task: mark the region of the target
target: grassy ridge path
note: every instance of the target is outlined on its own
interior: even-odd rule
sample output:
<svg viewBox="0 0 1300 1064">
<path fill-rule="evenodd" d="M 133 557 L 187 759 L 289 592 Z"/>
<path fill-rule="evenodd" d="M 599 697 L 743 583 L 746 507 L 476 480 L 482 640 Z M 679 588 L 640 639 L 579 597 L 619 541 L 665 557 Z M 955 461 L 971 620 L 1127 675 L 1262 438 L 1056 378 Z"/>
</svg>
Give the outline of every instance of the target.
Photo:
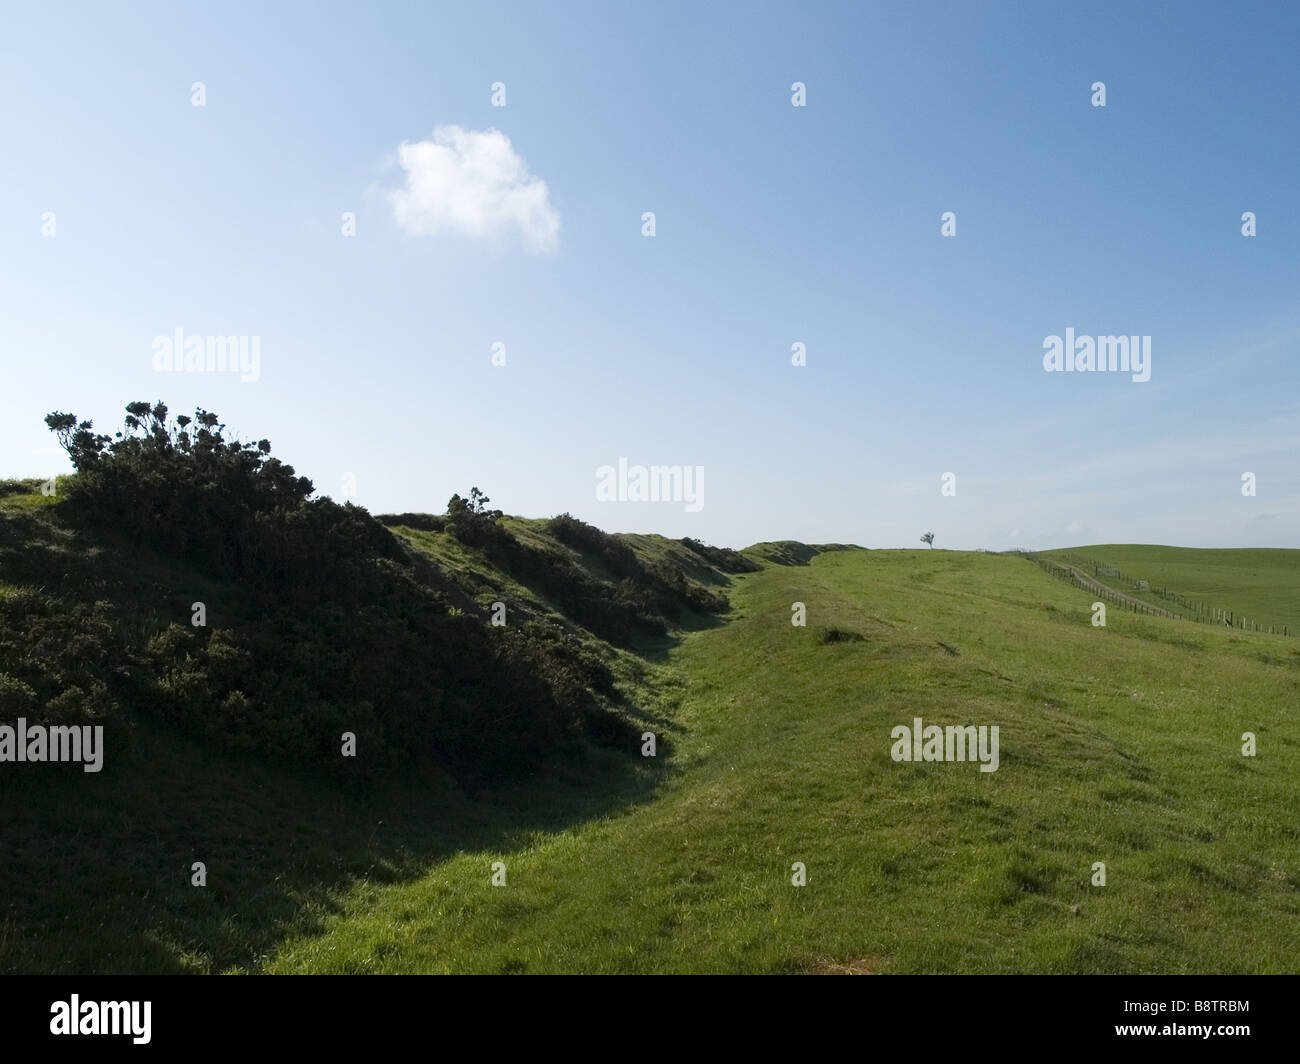
<svg viewBox="0 0 1300 1064">
<path fill-rule="evenodd" d="M 664 730 L 673 750 L 655 793 L 561 831 L 521 833 L 500 850 L 461 851 L 410 882 L 357 885 L 319 909 L 317 930 L 287 939 L 267 963 L 268 971 L 977 972 L 1293 971 L 1300 932 L 1300 831 L 1294 813 L 1300 733 L 1300 653 L 1285 641 L 1119 612 L 1104 629 L 1091 627 L 1088 595 L 1010 557 L 937 551 L 847 551 L 819 555 L 808 565 L 774 565 L 736 579 L 729 623 L 688 635 L 669 660 L 682 683 L 663 697 Z M 1001 767 L 993 774 L 969 764 L 893 762 L 890 729 L 917 716 L 936 724 L 997 724 L 1001 735 Z M 1247 730 L 1258 736 L 1258 756 L 1242 757 L 1240 736 Z M 831 627 L 863 636 L 860 641 L 822 642 Z M 807 605 L 808 627 L 790 625 L 794 602 Z M 494 860 L 506 865 L 507 885 L 490 885 Z M 806 865 L 807 886 L 791 886 L 793 863 Z M 1106 886 L 1091 885 L 1096 861 L 1106 863 Z"/>
</svg>

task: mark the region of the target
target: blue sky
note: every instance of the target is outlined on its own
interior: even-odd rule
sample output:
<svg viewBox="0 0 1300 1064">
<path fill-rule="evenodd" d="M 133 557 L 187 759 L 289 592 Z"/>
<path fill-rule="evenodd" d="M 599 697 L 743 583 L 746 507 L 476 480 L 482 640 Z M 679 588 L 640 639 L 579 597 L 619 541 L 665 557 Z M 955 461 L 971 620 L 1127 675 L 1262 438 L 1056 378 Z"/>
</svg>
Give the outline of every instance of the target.
<svg viewBox="0 0 1300 1064">
<path fill-rule="evenodd" d="M 442 511 L 449 495 L 480 485 L 507 512 L 542 517 L 566 510 L 610 530 L 690 535 L 734 547 L 774 537 L 911 547 L 927 529 L 951 549 L 1152 541 L 1194 546 L 1300 546 L 1300 220 L 1297 211 L 1300 10 L 1291 5 L 867 4 L 223 5 L 28 5 L 8 7 L 0 40 L 0 352 L 0 474 L 37 476 L 68 469 L 41 420 L 57 408 L 114 429 L 128 400 L 162 398 L 178 413 L 205 406 L 245 437 L 260 438 L 336 499 L 352 473 L 356 501 L 374 510 Z M 1081 335 L 1150 335 L 1152 377 L 1044 371 L 1043 340 L 1070 327 Z M 180 327 L 186 335 L 257 336 L 261 375 L 155 372 L 153 340 Z M 596 501 L 596 470 L 618 463 L 704 467 L 703 504 Z M 940 236 L 941 212 L 956 212 L 956 236 Z M 1242 212 L 1256 213 L 1258 236 L 1242 236 Z M 1091 106 L 1093 82 L 1106 83 L 1106 107 Z M 792 83 L 806 84 L 806 107 L 791 106 Z M 807 366 L 791 366 L 793 343 L 806 343 Z M 943 473 L 956 474 L 956 496 L 940 495 Z M 1256 474 L 1256 496 L 1242 496 L 1242 473 Z M 342 235 L 342 213 L 356 214 L 356 236 Z"/>
</svg>

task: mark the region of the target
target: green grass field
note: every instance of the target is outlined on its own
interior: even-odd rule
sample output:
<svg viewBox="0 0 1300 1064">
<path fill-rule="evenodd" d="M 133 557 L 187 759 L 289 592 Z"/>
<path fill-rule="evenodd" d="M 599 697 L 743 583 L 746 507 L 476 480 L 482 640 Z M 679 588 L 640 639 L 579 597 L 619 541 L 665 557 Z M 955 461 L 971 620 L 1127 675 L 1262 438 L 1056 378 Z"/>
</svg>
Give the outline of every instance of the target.
<svg viewBox="0 0 1300 1064">
<path fill-rule="evenodd" d="M 1300 732 L 1300 641 L 1110 611 L 1108 627 L 1092 627 L 1091 598 L 1020 557 L 928 550 L 876 551 L 775 542 L 750 549 L 762 570 L 725 577 L 680 543 L 650 535 L 621 537 L 645 562 L 667 564 L 732 597 L 726 618 L 688 617 L 676 633 L 618 649 L 573 626 L 573 634 L 611 667 L 625 714 L 659 735 L 658 757 L 609 750 L 582 766 L 558 757 L 523 784 L 466 791 L 435 769 L 350 791 L 283 764 L 221 753 L 132 707 L 100 775 L 64 766 L 0 776 L 0 972 L 1295 972 L 1294 942 L 1300 939 L 1300 824 L 1294 816 Z M 223 591 L 173 563 L 84 542 L 59 524 L 45 499 L 28 491 L 0 498 L 0 596 L 46 580 L 78 586 L 100 573 L 125 611 L 123 625 L 155 626 L 149 589 L 196 588 L 220 609 Z M 551 603 L 443 533 L 398 529 L 467 611 L 507 597 L 516 616 L 562 618 Z M 927 724 L 998 725 L 1001 767 L 892 761 L 890 729 L 920 716 Z M 1251 552 L 1219 552 L 1223 595 L 1241 604 L 1267 594 Z M 506 518 L 513 536 L 562 551 L 541 522 Z M 191 861 L 208 865 L 207 888 L 189 885 Z M 806 604 L 807 627 L 791 626 L 792 603 Z M 1255 733 L 1258 756 L 1243 757 L 1241 735 Z M 1106 863 L 1106 886 L 1091 885 L 1094 862 Z M 806 866 L 806 886 L 791 885 L 793 863 Z M 505 864 L 505 885 L 493 886 L 494 861 Z"/>
<path fill-rule="evenodd" d="M 1095 560 L 1103 565 L 1121 570 L 1125 575 L 1177 593 L 1187 599 L 1232 612 L 1264 626 L 1287 627 L 1292 635 L 1300 633 L 1300 552 L 1286 549 L 1206 549 L 1126 544 L 1104 544 L 1041 552 L 1044 557 L 1062 559 L 1066 556 Z M 1114 578 L 1104 581 L 1127 594 L 1177 612 L 1179 608 L 1151 592 L 1138 592 Z"/>
<path fill-rule="evenodd" d="M 404 883 L 361 883 L 313 904 L 312 931 L 289 935 L 265 964 L 274 972 L 467 971 L 1279 972 L 1295 970 L 1294 943 L 1300 935 L 1300 829 L 1293 814 L 1299 737 L 1300 647 L 1289 641 L 1113 612 L 1107 629 L 1091 627 L 1088 597 L 1019 559 L 967 553 L 851 551 L 821 554 L 808 566 L 777 565 L 737 578 L 732 622 L 689 635 L 669 659 L 684 681 L 668 726 L 676 751 L 660 788 L 584 821 L 485 850 L 468 847 Z M 916 716 L 937 723 L 999 724 L 1002 766 L 993 774 L 969 764 L 892 762 L 889 729 Z M 830 626 L 862 634 L 861 642 L 822 643 L 819 634 Z M 808 605 L 808 628 L 789 623 L 795 600 Z M 1258 735 L 1258 756 L 1241 755 L 1244 731 Z M 790 885 L 795 861 L 806 864 L 807 886 Z M 1105 887 L 1089 885 L 1097 860 L 1108 868 Z M 506 886 L 490 884 L 495 860 L 506 865 Z"/>
</svg>

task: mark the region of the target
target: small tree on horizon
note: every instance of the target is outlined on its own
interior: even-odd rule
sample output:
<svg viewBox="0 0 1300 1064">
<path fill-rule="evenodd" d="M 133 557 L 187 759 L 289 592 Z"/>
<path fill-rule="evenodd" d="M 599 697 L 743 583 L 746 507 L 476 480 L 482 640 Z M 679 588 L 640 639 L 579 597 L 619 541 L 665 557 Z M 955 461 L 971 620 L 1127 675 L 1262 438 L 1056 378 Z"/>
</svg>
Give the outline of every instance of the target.
<svg viewBox="0 0 1300 1064">
<path fill-rule="evenodd" d="M 927 532 L 920 537 L 920 541 L 927 543 L 932 550 L 933 548 L 934 537 L 936 535 L 932 532 Z"/>
<path fill-rule="evenodd" d="M 509 538 L 507 533 L 497 523 L 503 515 L 502 510 L 489 510 L 486 505 L 491 501 L 485 493 L 474 486 L 467 500 L 455 493 L 448 502 L 446 517 L 448 530 L 461 542 L 468 545 L 481 547 L 493 542 L 500 542 L 502 537 Z"/>
</svg>

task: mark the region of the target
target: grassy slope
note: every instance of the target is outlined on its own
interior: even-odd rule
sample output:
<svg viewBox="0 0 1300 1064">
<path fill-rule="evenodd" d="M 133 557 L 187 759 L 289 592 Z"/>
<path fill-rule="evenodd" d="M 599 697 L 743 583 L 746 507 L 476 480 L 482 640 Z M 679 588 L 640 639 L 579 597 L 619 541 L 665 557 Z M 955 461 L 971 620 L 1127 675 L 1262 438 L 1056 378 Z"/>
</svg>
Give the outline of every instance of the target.
<svg viewBox="0 0 1300 1064">
<path fill-rule="evenodd" d="M 1236 613 L 1262 625 L 1288 626 L 1292 634 L 1300 632 L 1300 551 L 1281 549 L 1205 549 L 1129 544 L 1105 544 L 1042 552 L 1045 557 L 1071 556 L 1093 560 L 1121 570 L 1128 577 L 1147 580 L 1154 586 L 1165 587 L 1191 600 Z M 1179 608 L 1150 593 L 1135 592 L 1112 578 L 1109 582 L 1119 590 L 1175 611 Z"/>
<path fill-rule="evenodd" d="M 561 831 L 610 807 L 647 800 L 663 767 L 613 753 L 597 754 L 582 769 L 558 761 L 527 784 L 494 793 L 464 795 L 436 770 L 360 794 L 254 759 L 222 756 L 125 706 L 128 731 L 117 731 L 100 774 L 86 774 L 76 765 L 0 767 L 0 972 L 254 971 L 285 934 L 311 932 L 317 919 L 358 882 L 384 883 L 424 874 L 432 863 L 462 850 L 511 847 L 538 831 Z M 0 596 L 18 586 L 67 581 L 129 589 L 118 600 L 125 622 L 152 632 L 163 623 L 157 603 L 170 596 L 187 605 L 197 588 L 218 616 L 224 590 L 181 566 L 92 542 L 59 526 L 45 497 L 29 492 L 0 492 Z M 601 643 L 573 625 L 575 634 L 612 664 L 628 714 L 654 728 L 662 718 L 660 690 L 672 694 L 677 679 L 659 663 Z M 431 555 L 478 572 L 486 602 L 505 587 L 512 602 L 538 603 L 528 592 L 462 551 L 449 535 L 414 534 L 425 538 Z M 675 558 L 677 546 L 655 536 L 637 546 L 650 557 Z M 208 889 L 189 886 L 191 861 L 208 865 Z M 544 522 L 513 522 L 541 541 Z M 673 639 L 658 640 L 651 656 L 661 658 Z"/>
<path fill-rule="evenodd" d="M 1300 652 L 1293 641 L 1112 612 L 1108 629 L 1091 627 L 1088 597 L 1020 559 L 938 551 L 846 552 L 820 554 L 809 567 L 780 564 L 737 578 L 732 623 L 692 634 L 671 656 L 688 683 L 672 713 L 677 752 L 653 802 L 620 801 L 612 791 L 607 811 L 586 822 L 456 854 L 402 884 L 356 883 L 313 910 L 324 933 L 292 933 L 267 966 L 270 971 L 781 971 L 845 967 L 873 971 L 1290 971 L 1300 930 L 1300 831 L 1293 814 L 1299 730 Z M 991 775 L 962 764 L 892 763 L 889 730 L 916 715 L 935 723 L 999 724 L 1003 766 Z M 863 642 L 822 645 L 817 632 L 831 626 L 863 633 Z M 1239 736 L 1248 729 L 1259 736 L 1259 756 L 1242 757 Z M 808 629 L 789 624 L 794 600 L 808 605 Z M 507 862 L 508 886 L 489 885 L 493 860 Z M 1094 861 L 1107 863 L 1108 886 L 1088 885 Z M 793 861 L 807 864 L 808 886 L 789 885 Z"/>
<path fill-rule="evenodd" d="M 1107 631 L 1090 627 L 1087 597 L 1019 559 L 932 551 L 826 553 L 818 557 L 802 545 L 774 544 L 753 552 L 778 564 L 736 579 L 733 621 L 631 653 L 601 646 L 635 712 L 666 738 L 655 762 L 595 764 L 579 778 L 560 765 L 513 792 L 464 796 L 435 775 L 356 796 L 271 766 L 218 756 L 143 719 L 97 777 L 68 766 L 0 779 L 0 971 L 790 970 L 844 964 L 867 970 L 1290 970 L 1297 925 L 1296 829 L 1292 814 L 1299 658 L 1291 642 L 1113 613 Z M 917 713 L 938 723 L 1000 723 L 1004 766 L 991 776 L 962 765 L 899 765 L 888 760 L 889 728 Z M 4 542 L 60 567 L 85 547 L 41 528 L 45 500 L 18 494 L 0 500 L 0 515 L 24 513 Z M 445 565 L 478 569 L 475 602 L 505 594 L 538 613 L 547 605 L 435 533 L 402 533 Z M 91 560 L 141 582 L 193 586 L 194 575 L 111 553 Z M 699 560 L 668 540 L 627 536 L 637 552 L 698 566 Z M 821 645 L 816 634 L 830 625 L 863 633 L 863 642 Z M 192 859 L 209 865 L 207 891 L 187 886 Z M 1110 885 L 1086 886 L 1092 860 L 1108 862 Z M 1239 757 L 1241 731 L 1260 735 L 1260 757 Z M 809 629 L 789 626 L 791 601 L 808 603 Z M 489 887 L 490 862 L 507 861 L 509 886 Z M 808 864 L 809 887 L 787 885 L 793 860 Z M 511 521 L 516 536 L 545 537 L 541 522 Z M 721 577 L 706 568 L 691 575 L 715 585 Z"/>
</svg>

